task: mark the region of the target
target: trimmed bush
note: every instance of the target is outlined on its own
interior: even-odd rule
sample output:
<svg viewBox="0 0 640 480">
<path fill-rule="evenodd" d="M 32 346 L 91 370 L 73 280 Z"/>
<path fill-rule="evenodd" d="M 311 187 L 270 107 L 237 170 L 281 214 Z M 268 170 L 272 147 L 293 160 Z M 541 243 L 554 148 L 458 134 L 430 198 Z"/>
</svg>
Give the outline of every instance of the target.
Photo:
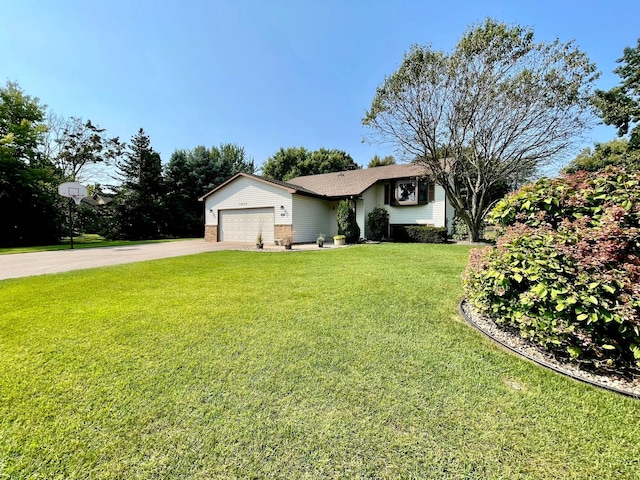
<svg viewBox="0 0 640 480">
<path fill-rule="evenodd" d="M 379 241 L 387 235 L 389 219 L 389 213 L 385 208 L 378 206 L 368 214 L 368 224 L 369 236 L 371 240 Z"/>
<path fill-rule="evenodd" d="M 338 233 L 341 235 L 345 235 L 346 239 L 346 243 L 357 243 L 360 237 L 360 228 L 357 223 L 353 206 L 351 201 L 347 200 L 344 200 L 339 203 L 337 213 Z"/>
<path fill-rule="evenodd" d="M 464 276 L 466 295 L 479 311 L 490 316 L 498 323 L 518 328 L 523 336 L 557 354 L 602 368 L 627 368 L 640 362 L 640 173 L 629 173 L 616 167 L 592 174 L 584 172 L 556 179 L 543 179 L 516 192 L 500 202 L 489 216 L 500 231 L 497 247 L 474 250 Z"/>
<path fill-rule="evenodd" d="M 447 229 L 444 227 L 420 226 L 406 226 L 404 230 L 409 241 L 417 243 L 433 243 L 437 244 L 446 243 L 447 239 Z"/>
</svg>

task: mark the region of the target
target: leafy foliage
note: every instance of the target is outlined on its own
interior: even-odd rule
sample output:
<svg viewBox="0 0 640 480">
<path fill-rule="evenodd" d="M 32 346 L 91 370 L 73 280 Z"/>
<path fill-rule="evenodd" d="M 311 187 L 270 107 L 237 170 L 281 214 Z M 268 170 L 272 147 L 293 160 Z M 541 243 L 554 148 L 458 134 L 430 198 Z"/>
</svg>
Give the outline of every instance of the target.
<svg viewBox="0 0 640 480">
<path fill-rule="evenodd" d="M 367 166 L 367 168 L 373 168 L 381 166 L 395 165 L 397 160 L 391 155 L 385 156 L 384 158 L 380 158 L 378 155 L 374 155 Z"/>
<path fill-rule="evenodd" d="M 106 134 L 106 130 L 95 125 L 89 119 L 84 123 L 80 118 L 72 117 L 65 123 L 59 138 L 56 138 L 57 148 L 51 159 L 54 163 L 64 181 L 83 181 L 83 174 L 90 166 L 102 163 L 106 164 L 119 159 L 125 150 L 125 144 L 121 142 L 118 137 L 108 138 Z"/>
<path fill-rule="evenodd" d="M 6 86 L 0 89 L 0 159 L 10 160 L 34 167 L 42 166 L 38 146 L 42 141 L 46 128 L 44 121 L 44 113 L 46 106 L 41 105 L 39 99 L 26 95 L 15 82 L 7 82 Z"/>
<path fill-rule="evenodd" d="M 359 169 L 361 167 L 356 164 L 350 155 L 343 151 L 334 149 L 330 150 L 324 148 L 311 152 L 302 147 L 291 147 L 286 149 L 282 148 L 266 161 L 262 168 L 262 175 L 267 178 L 282 181 L 286 181 L 298 176 L 319 174 Z"/>
<path fill-rule="evenodd" d="M 37 99 L 25 94 L 16 83 L 8 82 L 5 88 L 0 88 L 0 246 L 21 246 L 53 243 L 58 240 L 61 232 L 61 215 L 57 195 L 57 179 L 53 167 L 46 157 L 42 156 L 39 150 L 46 127 L 44 123 L 44 108 Z"/>
<path fill-rule="evenodd" d="M 204 223 L 203 205 L 197 199 L 239 172 L 254 173 L 254 162 L 248 158 L 243 147 L 233 144 L 223 144 L 209 148 L 200 145 L 192 150 L 176 150 L 172 155 L 165 169 L 165 182 L 167 190 L 165 201 L 168 211 L 168 232 L 175 236 L 198 237 L 203 235 Z"/>
<path fill-rule="evenodd" d="M 338 231 L 339 235 L 345 235 L 346 239 L 346 243 L 357 243 L 360 237 L 360 228 L 357 223 L 355 214 L 355 210 L 351 201 L 347 200 L 344 200 L 339 203 L 337 211 L 337 215 Z"/>
<path fill-rule="evenodd" d="M 368 233 L 368 237 L 373 240 L 378 241 L 387 236 L 388 235 L 389 213 L 384 207 L 378 206 L 368 213 L 367 223 Z"/>
<path fill-rule="evenodd" d="M 493 206 L 495 196 L 487 194 L 499 186 L 517 184 L 522 174 L 529 175 L 567 149 L 592 122 L 590 100 L 591 88 L 597 76 L 595 65 L 570 42 L 533 42 L 533 31 L 488 19 L 463 35 L 453 52 L 434 51 L 428 46 L 413 46 L 404 56 L 401 66 L 378 87 L 370 108 L 362 121 L 371 131 L 372 140 L 393 144 L 402 155 L 425 165 L 427 171 L 445 190 L 457 213 L 468 225 L 471 240 L 478 240 L 484 218 Z"/>
<path fill-rule="evenodd" d="M 461 217 L 456 216 L 453 218 L 452 233 L 452 238 L 460 241 L 469 239 L 469 230 L 467 225 Z"/>
<path fill-rule="evenodd" d="M 474 250 L 465 275 L 465 289 L 468 297 L 480 311 L 507 325 L 519 328 L 522 335 L 558 354 L 589 362 L 598 367 L 624 367 L 640 360 L 640 172 L 629 172 L 619 168 L 610 167 L 597 173 L 583 172 L 557 179 L 543 179 L 516 192 L 498 204 L 489 217 L 502 232 L 495 249 Z"/>
<path fill-rule="evenodd" d="M 608 91 L 597 90 L 594 95 L 593 102 L 605 124 L 616 126 L 620 137 L 629 134 L 629 146 L 633 149 L 640 149 L 640 39 L 638 39 L 636 47 L 628 47 L 624 49 L 622 57 L 616 61 L 621 65 L 613 71 L 622 78 L 622 83 Z"/>
<path fill-rule="evenodd" d="M 568 174 L 575 173 L 579 171 L 596 171 L 611 165 L 616 166 L 624 166 L 630 169 L 640 169 L 640 149 L 633 149 L 629 147 L 629 143 L 626 138 L 622 138 L 602 143 L 597 143 L 592 151 L 590 147 L 585 149 L 563 169 L 563 172 Z"/>
<path fill-rule="evenodd" d="M 444 227 L 437 227 L 422 225 L 418 226 L 413 226 L 397 227 L 393 230 L 397 240 L 419 243 L 430 243 L 439 244 L 446 243 L 447 239 L 447 229 Z"/>
</svg>

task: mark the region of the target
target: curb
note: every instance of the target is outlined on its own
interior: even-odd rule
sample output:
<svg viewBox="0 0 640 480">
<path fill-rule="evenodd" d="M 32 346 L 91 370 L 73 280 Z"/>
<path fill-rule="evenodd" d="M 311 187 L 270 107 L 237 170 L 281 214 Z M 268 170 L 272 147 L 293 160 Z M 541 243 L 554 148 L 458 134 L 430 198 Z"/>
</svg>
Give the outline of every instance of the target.
<svg viewBox="0 0 640 480">
<path fill-rule="evenodd" d="M 522 358 L 526 359 L 562 375 L 587 384 L 617 393 L 640 401 L 640 396 L 631 392 L 621 389 L 596 382 L 592 380 L 580 377 L 565 371 L 550 363 L 533 357 L 510 346 L 484 330 L 473 321 L 466 313 L 462 307 L 467 301 L 463 298 L 459 303 L 458 310 L 465 320 L 469 324 L 484 335 L 511 352 Z"/>
</svg>

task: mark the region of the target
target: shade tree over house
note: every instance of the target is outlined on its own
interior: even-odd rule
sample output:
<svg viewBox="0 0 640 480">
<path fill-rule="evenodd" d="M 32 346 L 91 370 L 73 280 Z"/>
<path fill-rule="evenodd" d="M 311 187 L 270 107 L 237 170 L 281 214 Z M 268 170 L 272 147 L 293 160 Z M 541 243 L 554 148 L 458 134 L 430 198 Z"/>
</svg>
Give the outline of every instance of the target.
<svg viewBox="0 0 640 480">
<path fill-rule="evenodd" d="M 513 184 L 551 162 L 568 149 L 593 122 L 590 99 L 593 84 L 598 76 L 595 65 L 571 42 L 535 42 L 533 30 L 488 19 L 466 32 L 451 53 L 433 50 L 430 46 L 414 46 L 406 53 L 398 70 L 387 77 L 377 89 L 370 108 L 361 122 L 370 129 L 369 140 L 393 145 L 401 158 L 407 158 L 423 165 L 428 175 L 441 185 L 458 216 L 467 224 L 471 241 L 479 240 L 484 220 L 495 201 L 496 187 Z"/>
</svg>

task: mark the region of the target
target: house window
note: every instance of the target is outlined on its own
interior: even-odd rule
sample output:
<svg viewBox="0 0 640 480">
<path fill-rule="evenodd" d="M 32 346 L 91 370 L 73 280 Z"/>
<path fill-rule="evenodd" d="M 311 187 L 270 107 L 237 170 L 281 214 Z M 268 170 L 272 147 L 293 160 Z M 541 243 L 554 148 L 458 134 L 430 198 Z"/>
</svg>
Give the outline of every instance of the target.
<svg viewBox="0 0 640 480">
<path fill-rule="evenodd" d="M 419 181 L 418 203 L 423 204 L 424 204 L 428 203 L 429 192 L 431 185 L 424 181 Z"/>
<path fill-rule="evenodd" d="M 403 179 L 384 185 L 384 204 L 399 206 L 422 205 L 435 201 L 435 183 L 424 178 L 410 178 Z"/>
<path fill-rule="evenodd" d="M 400 204 L 416 204 L 416 180 L 407 180 L 405 181 L 400 181 L 396 183 L 396 201 Z"/>
</svg>

